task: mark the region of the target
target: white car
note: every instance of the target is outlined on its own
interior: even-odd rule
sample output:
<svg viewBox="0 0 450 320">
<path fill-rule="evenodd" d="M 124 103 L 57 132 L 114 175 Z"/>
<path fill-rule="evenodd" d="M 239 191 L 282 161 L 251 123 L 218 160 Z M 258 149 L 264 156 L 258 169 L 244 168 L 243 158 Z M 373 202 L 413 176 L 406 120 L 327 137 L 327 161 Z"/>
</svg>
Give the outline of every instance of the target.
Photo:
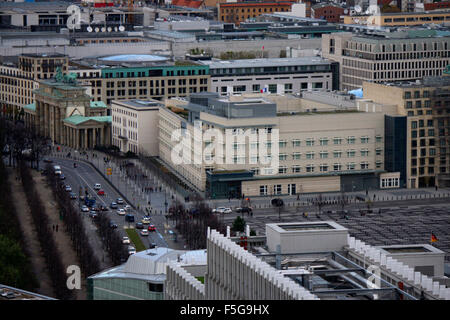
<svg viewBox="0 0 450 320">
<path fill-rule="evenodd" d="M 124 236 L 122 239 L 122 243 L 125 244 L 130 244 L 130 239 L 128 237 Z"/>
<path fill-rule="evenodd" d="M 117 210 L 117 214 L 122 216 L 123 215 L 127 214 L 126 213 L 125 210 L 120 208 L 120 209 Z"/>
<path fill-rule="evenodd" d="M 131 210 L 131 206 L 127 204 L 127 205 L 124 206 L 124 210 L 127 211 Z"/>
<path fill-rule="evenodd" d="M 223 207 L 219 207 L 217 208 L 212 210 L 213 213 L 221 213 L 225 214 L 232 213 L 232 212 L 231 208 Z"/>
<path fill-rule="evenodd" d="M 129 255 L 135 254 L 136 253 L 136 249 L 134 247 L 130 246 L 129 245 L 128 250 Z"/>
<path fill-rule="evenodd" d="M 72 191 L 72 189 L 70 185 L 66 185 L 65 187 L 65 191 L 70 192 Z"/>
<path fill-rule="evenodd" d="M 94 185 L 94 189 L 96 190 L 100 190 L 101 188 L 101 184 L 97 183 Z"/>
<path fill-rule="evenodd" d="M 142 229 L 140 232 L 141 235 L 144 236 L 148 236 L 149 235 L 149 231 L 146 229 Z"/>
<path fill-rule="evenodd" d="M 84 204 L 81 208 L 81 211 L 84 212 L 89 212 L 90 211 L 88 207 L 85 205 Z"/>
</svg>

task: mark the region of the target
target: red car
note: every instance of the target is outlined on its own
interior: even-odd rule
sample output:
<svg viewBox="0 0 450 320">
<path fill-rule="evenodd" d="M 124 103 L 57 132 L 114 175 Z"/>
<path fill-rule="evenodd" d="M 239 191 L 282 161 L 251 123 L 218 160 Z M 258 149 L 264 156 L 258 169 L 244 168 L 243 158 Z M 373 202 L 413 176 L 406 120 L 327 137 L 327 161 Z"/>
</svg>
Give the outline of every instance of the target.
<svg viewBox="0 0 450 320">
<path fill-rule="evenodd" d="M 105 195 L 105 194 L 104 190 L 100 189 L 97 193 L 99 195 Z"/>
<path fill-rule="evenodd" d="M 148 231 L 156 231 L 156 227 L 154 225 L 150 224 L 148 227 Z"/>
</svg>

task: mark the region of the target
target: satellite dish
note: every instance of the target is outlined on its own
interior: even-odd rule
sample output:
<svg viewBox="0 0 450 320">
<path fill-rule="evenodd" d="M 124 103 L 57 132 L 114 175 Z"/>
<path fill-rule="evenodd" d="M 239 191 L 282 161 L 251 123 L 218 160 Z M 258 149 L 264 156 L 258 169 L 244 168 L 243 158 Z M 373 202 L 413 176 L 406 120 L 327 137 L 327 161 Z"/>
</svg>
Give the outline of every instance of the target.
<svg viewBox="0 0 450 320">
<path fill-rule="evenodd" d="M 119 31 L 123 32 L 125 29 L 125 27 L 123 26 L 119 26 Z"/>
<path fill-rule="evenodd" d="M 344 14 L 348 14 L 348 9 L 345 9 L 344 12 Z"/>
<path fill-rule="evenodd" d="M 88 32 L 92 32 L 93 30 L 94 29 L 90 26 L 88 26 L 87 29 Z"/>
<path fill-rule="evenodd" d="M 359 5 L 355 5 L 355 7 L 354 8 L 357 13 L 360 13 L 362 11 L 362 7 Z"/>
<path fill-rule="evenodd" d="M 118 30 L 118 28 L 116 27 L 114 27 L 114 31 L 117 32 Z"/>
<path fill-rule="evenodd" d="M 106 28 L 104 27 L 102 27 L 101 30 L 101 32 L 106 32 Z"/>
<path fill-rule="evenodd" d="M 95 29 L 95 32 L 99 32 L 100 30 L 97 26 Z"/>
<path fill-rule="evenodd" d="M 107 28 L 108 32 L 111 32 L 113 30 L 111 29 L 113 28 L 109 27 Z"/>
</svg>

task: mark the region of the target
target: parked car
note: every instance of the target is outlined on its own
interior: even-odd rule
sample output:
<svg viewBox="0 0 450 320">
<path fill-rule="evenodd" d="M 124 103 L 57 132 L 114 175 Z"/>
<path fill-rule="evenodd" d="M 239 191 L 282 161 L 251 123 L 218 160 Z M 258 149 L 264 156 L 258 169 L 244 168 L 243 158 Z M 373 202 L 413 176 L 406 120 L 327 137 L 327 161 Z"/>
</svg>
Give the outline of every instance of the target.
<svg viewBox="0 0 450 320">
<path fill-rule="evenodd" d="M 97 212 L 92 210 L 89 212 L 89 216 L 92 218 L 96 218 L 97 216 Z"/>
<path fill-rule="evenodd" d="M 125 221 L 131 223 L 135 221 L 135 218 L 133 214 L 126 214 L 125 217 Z"/>
<path fill-rule="evenodd" d="M 90 211 L 88 207 L 85 205 L 84 204 L 81 208 L 81 211 L 84 212 L 89 212 Z"/>
<path fill-rule="evenodd" d="M 126 214 L 124 209 L 120 209 L 122 208 L 119 209 L 116 211 L 118 215 L 125 215 Z"/>
<path fill-rule="evenodd" d="M 124 206 L 124 210 L 127 211 L 128 211 L 132 209 L 130 205 L 129 206 L 128 204 Z"/>
<path fill-rule="evenodd" d="M 70 195 L 70 199 L 77 199 L 77 195 L 73 192 L 71 192 Z"/>
<path fill-rule="evenodd" d="M 100 190 L 101 188 L 101 184 L 97 183 L 94 185 L 94 190 Z"/>
<path fill-rule="evenodd" d="M 99 207 L 100 211 L 109 211 L 108 207 L 102 205 Z"/>
<path fill-rule="evenodd" d="M 134 247 L 130 246 L 129 245 L 128 250 L 129 255 L 135 254 L 136 253 L 136 249 Z"/>
<path fill-rule="evenodd" d="M 157 247 L 156 243 L 150 243 L 149 246 L 150 249 L 156 248 Z"/>
<path fill-rule="evenodd" d="M 148 227 L 148 231 L 154 232 L 155 230 L 156 232 L 156 227 L 152 224 L 151 223 Z"/>
<path fill-rule="evenodd" d="M 125 244 L 130 244 L 130 239 L 126 236 L 125 235 L 122 239 L 122 243 Z"/>
<path fill-rule="evenodd" d="M 110 222 L 110 228 L 115 229 L 119 226 L 118 225 L 111 221 Z"/>
<path fill-rule="evenodd" d="M 65 180 L 66 179 L 65 175 L 61 173 L 59 176 L 60 181 L 61 180 Z"/>
<path fill-rule="evenodd" d="M 147 217 L 143 217 L 143 219 L 141 221 L 142 224 L 150 224 L 150 218 Z"/>
<path fill-rule="evenodd" d="M 136 229 L 143 229 L 144 227 L 143 223 L 139 222 L 137 222 L 135 226 Z"/>
<path fill-rule="evenodd" d="M 98 190 L 97 194 L 103 196 L 105 195 L 105 193 L 103 189 L 99 189 L 101 190 Z"/>
<path fill-rule="evenodd" d="M 44 158 L 43 161 L 46 163 L 53 163 L 53 160 L 52 160 L 48 158 Z"/>
<path fill-rule="evenodd" d="M 149 235 L 149 231 L 145 229 L 142 229 L 140 233 L 142 236 L 148 236 Z"/>
<path fill-rule="evenodd" d="M 66 185 L 65 187 L 65 191 L 70 192 L 72 191 L 72 189 L 70 185 Z"/>
<path fill-rule="evenodd" d="M 123 204 L 124 202 L 125 201 L 121 198 L 117 198 L 116 201 L 117 204 Z"/>
<path fill-rule="evenodd" d="M 112 202 L 110 205 L 110 208 L 113 209 L 118 209 L 118 206 L 116 202 Z"/>
</svg>

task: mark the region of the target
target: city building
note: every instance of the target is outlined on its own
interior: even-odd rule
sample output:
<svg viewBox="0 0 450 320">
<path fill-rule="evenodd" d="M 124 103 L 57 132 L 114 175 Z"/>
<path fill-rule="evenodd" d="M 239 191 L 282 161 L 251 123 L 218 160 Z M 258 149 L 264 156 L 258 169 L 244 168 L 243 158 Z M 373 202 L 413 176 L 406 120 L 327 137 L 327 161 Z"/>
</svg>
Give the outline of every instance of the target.
<svg viewBox="0 0 450 320">
<path fill-rule="evenodd" d="M 200 61 L 200 63 L 209 67 L 211 78 L 211 91 L 224 95 L 243 93 L 257 93 L 265 91 L 272 93 L 298 93 L 302 91 L 323 90 L 337 90 L 339 77 L 338 72 L 338 64 L 318 57 L 304 57 L 300 58 L 282 58 L 227 60 L 216 60 Z"/>
<path fill-rule="evenodd" d="M 198 268 L 191 275 L 189 263 L 170 262 L 167 266 L 167 276 L 164 293 L 165 299 L 204 300 L 390 300 L 450 300 L 449 279 L 441 274 L 444 252 L 430 246 L 421 244 L 402 246 L 392 246 L 374 247 L 349 235 L 349 230 L 333 221 L 315 221 L 313 222 L 302 222 L 266 224 L 266 235 L 262 237 L 250 236 L 248 230 L 245 236 L 231 237 L 228 230 L 226 237 L 215 230 L 208 230 L 207 245 L 207 264 L 204 268 L 204 284 L 197 281 Z"/>
<path fill-rule="evenodd" d="M 90 93 L 95 101 L 104 101 L 109 107 L 113 100 L 145 100 L 152 99 L 161 100 L 173 97 L 185 97 L 192 93 L 210 91 L 210 82 L 209 67 L 192 61 L 170 61 L 168 57 L 147 54 L 141 55 L 128 54 L 126 55 L 116 55 L 89 59 L 75 60 L 71 61 L 70 71 L 76 74 L 82 84 L 90 87 Z"/>
<path fill-rule="evenodd" d="M 184 251 L 160 247 L 138 252 L 130 256 L 126 263 L 103 271 L 88 277 L 87 280 L 88 300 L 164 300 L 164 289 L 166 277 L 166 265 L 172 261 L 177 261 L 181 263 L 190 264 L 192 268 L 206 265 L 206 250 Z"/>
<path fill-rule="evenodd" d="M 450 146 L 449 142 L 450 132 L 450 111 L 449 107 L 450 99 L 450 77 L 431 77 L 413 82 L 394 82 L 380 83 L 364 82 L 363 87 L 364 97 L 379 103 L 388 103 L 397 105 L 399 117 L 392 122 L 393 128 L 398 133 L 390 135 L 393 154 L 389 155 L 394 158 L 385 162 L 386 166 L 393 164 L 394 159 L 401 159 L 405 168 L 401 171 L 397 166 L 394 170 L 406 173 L 401 177 L 407 188 L 416 188 L 436 186 L 443 187 L 450 187 Z"/>
<path fill-rule="evenodd" d="M 54 79 L 44 80 L 39 81 L 39 88 L 34 90 L 34 94 L 35 98 L 33 103 L 23 107 L 25 126 L 32 128 L 42 136 L 48 138 L 54 143 L 66 145 L 78 149 L 91 149 L 97 146 L 111 145 L 111 117 L 107 115 L 107 107 L 104 103 L 96 101 L 91 101 L 91 97 L 85 93 L 87 88 L 77 85 L 76 79 L 66 79 L 67 76 L 63 76 L 61 71 L 57 72 Z"/>
<path fill-rule="evenodd" d="M 153 138 L 158 136 L 159 132 L 158 128 L 159 120 L 159 107 L 164 104 L 156 100 L 149 101 L 147 100 L 128 100 L 126 101 L 113 101 L 111 105 L 112 133 L 112 145 L 117 146 L 121 151 L 125 153 L 129 151 L 138 154 L 149 156 L 157 156 L 159 153 L 158 139 Z"/>
<path fill-rule="evenodd" d="M 333 3 L 319 3 L 317 4 L 312 6 L 311 9 L 311 15 L 313 18 L 320 19 L 324 19 L 329 22 L 332 23 L 341 23 L 341 18 L 344 14 L 344 8 L 341 6 L 337 4 Z"/>
<path fill-rule="evenodd" d="M 409 30 L 405 31 L 385 32 L 367 31 L 362 34 L 355 34 L 344 32 L 322 35 L 322 57 L 339 62 L 340 68 L 340 90 L 351 90 L 361 88 L 364 81 L 382 82 L 407 80 L 412 81 L 429 76 L 442 76 L 444 68 L 450 64 L 450 36 L 437 30 Z"/>
<path fill-rule="evenodd" d="M 23 54 L 17 57 L 2 57 L 2 62 L 0 66 L 0 100 L 1 110 L 3 113 L 16 114 L 20 113 L 23 106 L 28 105 L 34 102 L 34 90 L 37 89 L 41 80 L 50 79 L 54 76 L 58 67 L 65 73 L 68 69 L 68 57 L 60 54 Z"/>
<path fill-rule="evenodd" d="M 355 100 L 352 95 L 317 91 L 318 92 L 304 92 L 301 97 L 289 95 L 262 94 L 222 97 L 215 93 L 204 93 L 191 95 L 189 104 L 184 107 L 185 113 L 173 112 L 167 108 L 160 108 L 160 116 L 159 157 L 166 166 L 189 182 L 208 197 L 215 198 L 239 197 L 243 194 L 250 196 L 282 195 L 313 192 L 368 190 L 379 188 L 379 175 L 384 172 L 384 114 L 396 114 L 397 106 L 376 104 L 367 99 Z M 172 139 L 172 131 L 184 130 L 194 137 L 196 127 L 202 134 L 210 128 L 218 129 L 224 136 L 227 130 L 232 133 L 234 139 L 241 135 L 242 140 L 232 142 L 234 153 L 227 159 L 219 141 L 217 150 L 205 150 L 203 155 L 194 150 L 194 144 L 186 151 L 186 155 L 192 155 L 191 160 L 199 156 L 206 161 L 174 163 L 172 151 L 179 142 Z M 248 142 L 244 134 L 248 129 L 253 133 L 264 132 L 271 133 L 273 129 L 279 129 L 279 147 L 273 155 L 279 158 L 279 167 L 275 169 L 267 168 L 267 161 L 271 161 L 274 150 L 268 136 L 265 142 Z M 250 155 L 258 152 L 262 145 L 268 151 L 263 161 L 258 155 Z M 206 137 L 203 142 L 203 148 L 214 142 L 216 138 Z"/>
<path fill-rule="evenodd" d="M 233 23 L 238 25 L 248 19 L 253 18 L 265 13 L 280 12 L 289 12 L 294 2 L 284 1 L 259 2 L 249 1 L 249 2 L 245 1 L 246 2 L 236 2 L 218 3 L 218 20 L 224 22 L 229 23 Z"/>
<path fill-rule="evenodd" d="M 432 24 L 441 24 L 450 21 L 450 13 L 445 11 L 432 11 L 430 12 L 404 12 L 371 14 L 347 16 L 344 16 L 343 23 L 346 24 L 363 24 L 369 26 L 387 27 L 402 26 L 412 26 Z"/>
</svg>

